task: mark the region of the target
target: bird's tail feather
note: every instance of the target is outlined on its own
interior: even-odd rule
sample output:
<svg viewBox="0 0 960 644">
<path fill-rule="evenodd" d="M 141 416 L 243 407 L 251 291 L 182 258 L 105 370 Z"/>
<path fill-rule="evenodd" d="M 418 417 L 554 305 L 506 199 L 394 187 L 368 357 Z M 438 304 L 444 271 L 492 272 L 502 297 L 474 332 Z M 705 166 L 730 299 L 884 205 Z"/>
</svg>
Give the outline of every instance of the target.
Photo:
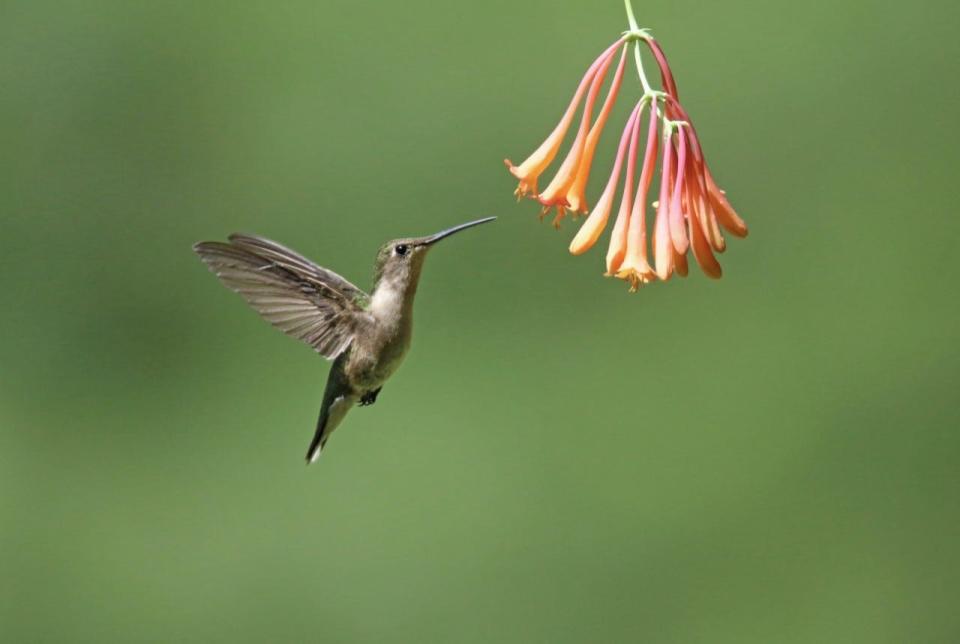
<svg viewBox="0 0 960 644">
<path fill-rule="evenodd" d="M 353 396 L 339 396 L 330 401 L 325 400 L 321 410 L 315 434 L 311 442 L 306 455 L 307 464 L 313 463 L 320 456 L 329 437 L 343 419 L 355 401 Z"/>
</svg>

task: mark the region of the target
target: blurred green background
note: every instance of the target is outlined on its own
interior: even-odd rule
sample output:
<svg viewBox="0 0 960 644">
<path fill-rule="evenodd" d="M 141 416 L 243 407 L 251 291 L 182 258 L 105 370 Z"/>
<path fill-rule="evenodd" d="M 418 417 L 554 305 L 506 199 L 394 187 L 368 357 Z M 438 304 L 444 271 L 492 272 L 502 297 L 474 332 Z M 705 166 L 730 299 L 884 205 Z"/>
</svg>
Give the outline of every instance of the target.
<svg viewBox="0 0 960 644">
<path fill-rule="evenodd" d="M 0 333 L 0 637 L 3 641 L 391 642 L 954 642 L 960 640 L 960 471 L 958 275 L 958 16 L 951 2 L 636 2 L 638 17 L 663 42 L 718 179 L 752 229 L 748 240 L 730 240 L 719 283 L 699 274 L 629 296 L 623 283 L 601 278 L 603 247 L 576 259 L 565 250 L 574 229 L 538 225 L 533 204 L 515 204 L 502 157 L 522 160 L 554 125 L 587 63 L 627 25 L 619 0 L 456 3 L 5 1 L 0 6 L 0 284 L 5 295 Z M 269 328 L 209 274 L 189 250 L 192 242 L 246 230 L 278 239 L 368 288 L 374 251 L 380 242 L 494 214 L 499 222 L 461 235 L 431 253 L 418 298 L 414 351 L 373 407 L 352 412 L 317 467 L 302 466 L 328 367 L 305 347 Z M 604 168 L 635 86 L 629 83 L 597 163 Z"/>
</svg>

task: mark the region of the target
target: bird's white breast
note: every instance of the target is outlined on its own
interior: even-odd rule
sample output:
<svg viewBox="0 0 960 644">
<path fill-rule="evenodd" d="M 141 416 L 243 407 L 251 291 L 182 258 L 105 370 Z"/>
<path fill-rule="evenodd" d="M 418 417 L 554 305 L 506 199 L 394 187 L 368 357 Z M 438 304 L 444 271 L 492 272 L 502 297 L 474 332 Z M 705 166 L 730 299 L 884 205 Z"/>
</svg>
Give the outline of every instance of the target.
<svg viewBox="0 0 960 644">
<path fill-rule="evenodd" d="M 392 283 L 386 283 L 380 285 L 373 294 L 370 306 L 370 312 L 376 317 L 380 319 L 392 318 L 400 314 L 403 303 L 403 292 Z"/>
</svg>

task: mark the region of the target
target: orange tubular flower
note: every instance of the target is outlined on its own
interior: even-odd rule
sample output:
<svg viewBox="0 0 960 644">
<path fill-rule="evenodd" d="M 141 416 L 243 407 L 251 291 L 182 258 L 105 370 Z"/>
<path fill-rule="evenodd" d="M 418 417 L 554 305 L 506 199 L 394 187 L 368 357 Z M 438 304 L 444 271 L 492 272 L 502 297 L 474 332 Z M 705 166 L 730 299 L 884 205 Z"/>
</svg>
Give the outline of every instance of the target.
<svg viewBox="0 0 960 644">
<path fill-rule="evenodd" d="M 606 122 L 613 107 L 620 87 L 626 62 L 627 46 L 623 46 L 620 59 L 611 85 L 600 112 L 587 137 L 575 178 L 566 195 L 566 202 L 570 210 L 576 213 L 583 214 L 588 213 L 585 191 L 596 147 Z"/>
<path fill-rule="evenodd" d="M 626 255 L 615 276 L 630 282 L 630 289 L 633 293 L 643 284 L 649 283 L 656 278 L 656 274 L 649 264 L 647 256 L 646 223 L 645 209 L 647 196 L 655 168 L 657 155 L 657 120 L 655 109 L 650 109 L 646 148 L 636 197 L 633 202 L 627 233 L 627 244 Z"/>
<path fill-rule="evenodd" d="M 685 221 L 681 201 L 685 177 L 687 150 L 686 137 L 682 126 L 678 130 L 677 155 L 677 168 L 669 210 L 670 231 L 676 253 L 684 256 L 689 246 L 689 242 L 685 230 Z"/>
<path fill-rule="evenodd" d="M 747 236 L 748 232 L 747 226 L 743 220 L 739 218 L 734 210 L 727 200 L 723 191 L 717 187 L 717 185 L 712 177 L 708 168 L 704 164 L 704 173 L 709 200 L 717 216 L 719 223 L 732 234 L 743 239 Z"/>
<path fill-rule="evenodd" d="M 595 73 L 590 85 L 582 115 L 581 123 L 571 148 L 556 175 L 539 197 L 540 203 L 544 206 L 542 214 L 546 214 L 552 206 L 557 208 L 557 216 L 553 224 L 558 227 L 568 203 L 566 195 L 576 179 L 583 155 L 592 116 L 592 111 L 602 83 L 612 61 L 613 54 L 611 50 Z"/>
<path fill-rule="evenodd" d="M 625 0 L 630 28 L 589 66 L 558 125 L 537 150 L 519 166 L 505 162 L 519 182 L 515 195 L 537 197 L 545 213 L 555 206 L 558 214 L 554 221 L 558 228 L 566 209 L 582 214 L 588 213 L 587 186 L 598 143 L 621 88 L 628 47 L 632 47 L 643 94 L 626 121 L 614 161 L 612 172 L 596 204 L 570 244 L 569 251 L 576 256 L 586 252 L 597 242 L 607 225 L 624 161 L 626 165 L 619 209 L 606 255 L 606 274 L 628 281 L 632 292 L 650 282 L 688 274 L 687 252 L 691 252 L 704 273 L 716 279 L 723 273 L 714 253 L 721 253 L 727 248 L 721 229 L 737 237 L 747 237 L 746 223 L 739 217 L 707 167 L 699 136 L 685 108 L 679 102 L 677 85 L 661 45 L 646 31 L 638 28 L 629 0 Z M 537 180 L 553 161 L 584 97 L 580 125 L 569 150 L 556 174 L 542 194 L 537 192 Z M 660 71 L 661 89 L 656 91 L 647 80 L 640 54 L 640 46 L 647 45 Z M 622 46 L 621 56 L 599 113 L 591 125 L 594 106 L 616 52 Z M 647 202 L 658 159 L 660 163 L 658 198 L 653 224 L 648 228 L 646 212 Z M 639 183 L 634 184 L 643 109 L 650 110 Z M 648 258 L 648 231 L 653 255 L 653 267 Z M 661 135 L 663 154 L 657 159 Z"/>
<path fill-rule="evenodd" d="M 596 243 L 607 223 L 615 193 L 617 180 L 620 174 L 622 163 L 627 150 L 627 146 L 635 129 L 635 123 L 639 117 L 641 104 L 637 104 L 628 120 L 622 134 L 613 168 L 605 189 L 597 203 L 571 243 L 569 249 L 572 254 L 577 255 L 584 253 Z"/>
<path fill-rule="evenodd" d="M 537 183 L 539 176 L 553 160 L 571 123 L 577 108 L 585 92 L 591 83 L 598 68 L 621 43 L 622 39 L 616 42 L 595 60 L 582 79 L 571 101 L 558 124 L 544 142 L 522 163 L 515 167 L 509 159 L 504 160 L 511 173 L 520 181 L 515 193 L 519 198 L 527 195 L 538 196 Z"/>
<path fill-rule="evenodd" d="M 643 106 L 641 102 L 634 118 L 629 149 L 627 159 L 627 166 L 622 197 L 617 218 L 614 225 L 606 258 L 606 275 L 615 275 L 621 265 L 626 254 L 629 217 L 632 206 L 632 197 L 631 193 L 634 175 L 640 126 L 640 112 Z"/>
<path fill-rule="evenodd" d="M 665 139 L 663 163 L 661 171 L 661 184 L 654 228 L 654 253 L 657 276 L 662 280 L 668 280 L 673 271 L 674 256 L 669 223 L 670 198 L 669 191 L 670 178 L 674 172 L 673 145 L 669 138 L 670 134 L 666 132 Z"/>
</svg>

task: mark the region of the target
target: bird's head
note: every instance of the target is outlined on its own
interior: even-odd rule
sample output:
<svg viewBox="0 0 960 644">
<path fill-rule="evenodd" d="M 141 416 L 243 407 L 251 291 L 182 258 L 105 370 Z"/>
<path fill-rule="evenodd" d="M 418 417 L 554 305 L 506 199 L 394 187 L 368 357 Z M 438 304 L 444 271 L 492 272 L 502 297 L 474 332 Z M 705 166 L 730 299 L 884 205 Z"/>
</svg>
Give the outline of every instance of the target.
<svg viewBox="0 0 960 644">
<path fill-rule="evenodd" d="M 458 232 L 477 225 L 493 221 L 496 217 L 486 218 L 458 225 L 426 237 L 406 238 L 391 240 L 380 247 L 375 261 L 375 290 L 383 282 L 389 282 L 397 287 L 415 284 L 419 278 L 420 272 L 427 253 L 436 243 Z"/>
</svg>

